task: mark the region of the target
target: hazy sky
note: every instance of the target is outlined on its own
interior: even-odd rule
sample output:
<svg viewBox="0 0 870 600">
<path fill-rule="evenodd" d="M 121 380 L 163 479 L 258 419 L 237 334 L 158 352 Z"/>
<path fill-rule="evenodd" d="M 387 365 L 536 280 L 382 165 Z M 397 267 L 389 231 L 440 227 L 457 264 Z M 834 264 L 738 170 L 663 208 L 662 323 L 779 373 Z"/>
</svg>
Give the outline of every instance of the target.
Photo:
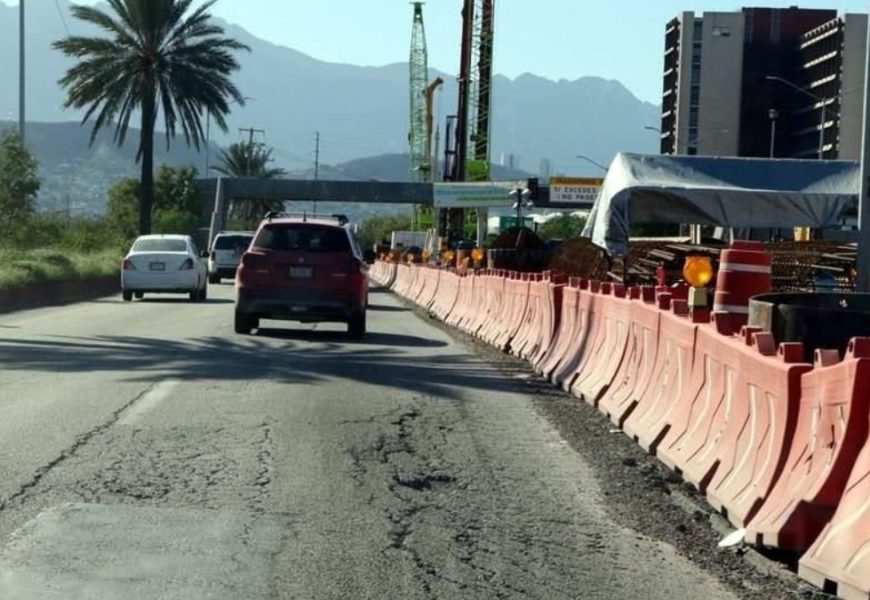
<svg viewBox="0 0 870 600">
<path fill-rule="evenodd" d="M 735 10 L 743 6 L 788 6 L 797 4 L 806 8 L 826 8 L 852 12 L 868 12 L 870 0 L 764 0 L 757 3 L 727 0 L 507 0 L 496 0 L 496 71 L 511 77 L 530 72 L 553 79 L 572 79 L 592 75 L 619 80 L 642 99 L 660 103 L 664 23 L 683 10 Z M 407 60 L 409 46 L 412 10 L 408 0 L 219 0 L 214 10 L 219 15 L 274 43 L 291 47 L 323 60 L 375 66 Z M 458 71 L 462 0 L 431 0 L 424 6 L 431 66 L 451 74 Z M 32 2 L 52 2 L 56 0 L 28 0 Z M 12 0 L 0 0 L 9 4 L 18 4 Z M 91 4 L 97 0 L 80 0 Z"/>
</svg>

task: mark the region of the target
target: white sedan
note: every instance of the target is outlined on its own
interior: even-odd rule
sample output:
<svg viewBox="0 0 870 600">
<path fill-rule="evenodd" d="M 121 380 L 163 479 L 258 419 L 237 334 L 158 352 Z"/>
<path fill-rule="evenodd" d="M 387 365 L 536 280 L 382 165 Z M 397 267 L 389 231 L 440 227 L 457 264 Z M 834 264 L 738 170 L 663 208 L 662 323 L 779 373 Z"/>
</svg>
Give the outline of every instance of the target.
<svg viewBox="0 0 870 600">
<path fill-rule="evenodd" d="M 205 301 L 207 294 L 207 267 L 192 238 L 185 235 L 150 235 L 138 237 L 123 262 L 121 274 L 122 297 L 126 301 L 132 301 L 133 297 L 142 298 L 145 293 L 184 293 L 189 295 L 191 301 Z"/>
</svg>

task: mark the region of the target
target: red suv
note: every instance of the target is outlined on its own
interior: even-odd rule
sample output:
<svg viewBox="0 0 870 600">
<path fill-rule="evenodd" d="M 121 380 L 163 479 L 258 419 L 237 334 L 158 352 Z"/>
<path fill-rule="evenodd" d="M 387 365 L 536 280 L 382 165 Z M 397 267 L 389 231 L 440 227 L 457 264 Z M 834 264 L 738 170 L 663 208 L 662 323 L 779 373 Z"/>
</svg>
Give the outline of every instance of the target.
<svg viewBox="0 0 870 600">
<path fill-rule="evenodd" d="M 294 217 L 271 213 L 260 226 L 249 249 L 243 256 L 236 274 L 235 332 L 246 335 L 259 326 L 260 319 L 276 319 L 303 322 L 347 322 L 349 335 L 358 340 L 365 335 L 368 292 L 367 266 L 355 237 L 346 226 L 347 218 L 337 216 L 331 220 L 320 217 Z"/>
</svg>

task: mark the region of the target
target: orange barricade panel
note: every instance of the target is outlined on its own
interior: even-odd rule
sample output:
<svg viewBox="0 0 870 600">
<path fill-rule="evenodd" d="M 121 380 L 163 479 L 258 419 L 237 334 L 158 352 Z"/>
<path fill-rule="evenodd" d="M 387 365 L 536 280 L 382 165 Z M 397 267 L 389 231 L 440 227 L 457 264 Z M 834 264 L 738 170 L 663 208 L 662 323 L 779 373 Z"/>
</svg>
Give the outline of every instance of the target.
<svg viewBox="0 0 870 600">
<path fill-rule="evenodd" d="M 519 278 L 510 282 L 508 298 L 509 306 L 510 310 L 505 321 L 501 326 L 501 330 L 500 334 L 494 341 L 494 345 L 501 350 L 506 350 L 512 340 L 516 335 L 522 324 L 528 303 L 530 284 L 528 274 L 519 274 Z"/>
<path fill-rule="evenodd" d="M 627 346 L 630 326 L 630 317 L 631 301 L 626 298 L 626 288 L 620 284 L 613 286 L 611 296 L 600 295 L 596 300 L 593 310 L 599 308 L 595 317 L 600 322 L 597 339 L 593 346 L 590 358 L 579 372 L 571 387 L 572 394 L 594 406 L 613 380 L 622 363 Z"/>
<path fill-rule="evenodd" d="M 861 447 L 841 498 L 831 521 L 799 561 L 799 576 L 817 586 L 846 599 L 870 597 L 870 537 L 870 444 L 865 442 Z M 858 392 L 864 395 L 868 394 L 865 389 Z"/>
<path fill-rule="evenodd" d="M 482 332 L 480 337 L 486 342 L 493 346 L 506 327 L 508 318 L 513 308 L 512 299 L 516 274 L 512 272 L 506 272 L 501 289 L 500 298 L 500 306 L 495 318 L 491 320 Z"/>
<path fill-rule="evenodd" d="M 626 356 L 609 389 L 600 400 L 599 407 L 615 424 L 621 427 L 628 416 L 638 404 L 638 397 L 648 386 L 654 374 L 654 369 L 659 341 L 660 311 L 655 303 L 655 292 L 653 287 L 644 287 L 641 291 L 639 300 L 632 303 L 630 310 L 630 328 Z"/>
<path fill-rule="evenodd" d="M 668 430 L 656 448 L 656 454 L 666 465 L 681 472 L 685 479 L 703 491 L 712 477 L 717 466 L 716 458 L 720 440 L 728 423 L 737 390 L 737 379 L 742 349 L 741 345 L 723 336 L 712 326 L 702 326 L 697 332 L 694 368 L 688 384 L 683 389 L 684 393 L 676 397 L 668 415 Z"/>
<path fill-rule="evenodd" d="M 466 312 L 472 309 L 472 301 L 473 288 L 475 277 L 468 275 L 460 275 L 458 278 L 458 294 L 453 306 L 444 319 L 445 323 L 451 326 L 456 327 L 466 314 Z"/>
<path fill-rule="evenodd" d="M 544 297 L 548 284 L 542 280 L 537 275 L 533 275 L 533 279 L 530 283 L 526 310 L 520 327 L 509 345 L 509 351 L 515 356 L 523 358 L 525 349 L 539 332 L 540 324 L 539 320 L 543 309 Z"/>
<path fill-rule="evenodd" d="M 661 294 L 659 301 L 663 307 L 670 306 L 671 312 L 661 311 L 659 342 L 653 374 L 647 387 L 637 397 L 637 407 L 624 422 L 623 430 L 647 451 L 655 454 L 657 446 L 669 429 L 671 416 L 678 398 L 685 393 L 692 378 L 698 325 L 687 318 L 688 308 L 685 300 L 672 300 L 670 294 Z"/>
<path fill-rule="evenodd" d="M 562 312 L 562 305 L 566 279 L 560 275 L 552 278 L 547 290 L 542 318 L 542 332 L 533 353 L 528 358 L 537 372 L 539 366 L 545 359 L 550 349 L 556 341 L 561 324 Z"/>
<path fill-rule="evenodd" d="M 772 332 L 759 332 L 751 336 L 752 345 L 738 342 L 741 352 L 737 378 L 736 393 L 729 408 L 728 421 L 717 450 L 717 470 L 707 489 L 707 498 L 713 507 L 723 512 L 736 527 L 743 528 L 760 508 L 783 471 L 794 436 L 800 402 L 801 376 L 812 369 L 812 365 L 803 363 L 804 349 L 801 343 L 784 343 L 777 348 Z"/>
<path fill-rule="evenodd" d="M 746 539 L 748 543 L 794 551 L 804 551 L 811 545 L 834 514 L 860 450 L 867 444 L 870 411 L 870 338 L 857 338 L 851 342 L 845 359 L 840 363 L 838 350 L 816 351 L 816 369 L 803 375 L 801 382 L 801 402 L 795 436 L 784 473 L 747 529 Z"/>
<path fill-rule="evenodd" d="M 481 320 L 475 333 L 478 338 L 487 341 L 491 332 L 498 322 L 499 317 L 504 307 L 504 297 L 507 278 L 505 274 L 498 272 L 489 277 L 487 281 L 488 310 Z"/>
<path fill-rule="evenodd" d="M 568 364 L 572 358 L 572 351 L 582 340 L 583 317 L 579 314 L 580 308 L 581 296 L 585 294 L 584 290 L 588 290 L 589 280 L 572 279 L 572 283 L 563 291 L 563 312 L 559 335 L 559 339 L 542 367 L 542 376 L 555 383 L 560 384 L 555 379 L 556 372 L 564 365 Z"/>
<path fill-rule="evenodd" d="M 580 291 L 577 314 L 577 330 L 578 334 L 569 347 L 564 359 L 555 370 L 551 379 L 554 384 L 561 386 L 564 390 L 569 390 L 578 369 L 580 369 L 589 353 L 589 348 L 595 338 L 597 325 L 592 313 L 592 304 L 601 289 L 602 285 L 610 285 L 592 281 L 589 285 L 589 289 Z"/>
</svg>

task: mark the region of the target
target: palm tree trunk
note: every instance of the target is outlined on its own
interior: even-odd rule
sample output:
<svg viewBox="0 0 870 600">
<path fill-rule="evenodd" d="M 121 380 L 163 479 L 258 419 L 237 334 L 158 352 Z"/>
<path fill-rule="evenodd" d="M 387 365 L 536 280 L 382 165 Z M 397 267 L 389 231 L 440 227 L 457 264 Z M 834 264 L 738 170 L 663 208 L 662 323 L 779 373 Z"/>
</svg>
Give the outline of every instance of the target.
<svg viewBox="0 0 870 600">
<path fill-rule="evenodd" d="M 154 154 L 155 101 L 154 96 L 146 93 L 142 103 L 141 156 L 141 190 L 139 227 L 141 236 L 151 234 L 152 224 L 152 215 L 154 195 L 154 174 L 153 170 Z"/>
</svg>

